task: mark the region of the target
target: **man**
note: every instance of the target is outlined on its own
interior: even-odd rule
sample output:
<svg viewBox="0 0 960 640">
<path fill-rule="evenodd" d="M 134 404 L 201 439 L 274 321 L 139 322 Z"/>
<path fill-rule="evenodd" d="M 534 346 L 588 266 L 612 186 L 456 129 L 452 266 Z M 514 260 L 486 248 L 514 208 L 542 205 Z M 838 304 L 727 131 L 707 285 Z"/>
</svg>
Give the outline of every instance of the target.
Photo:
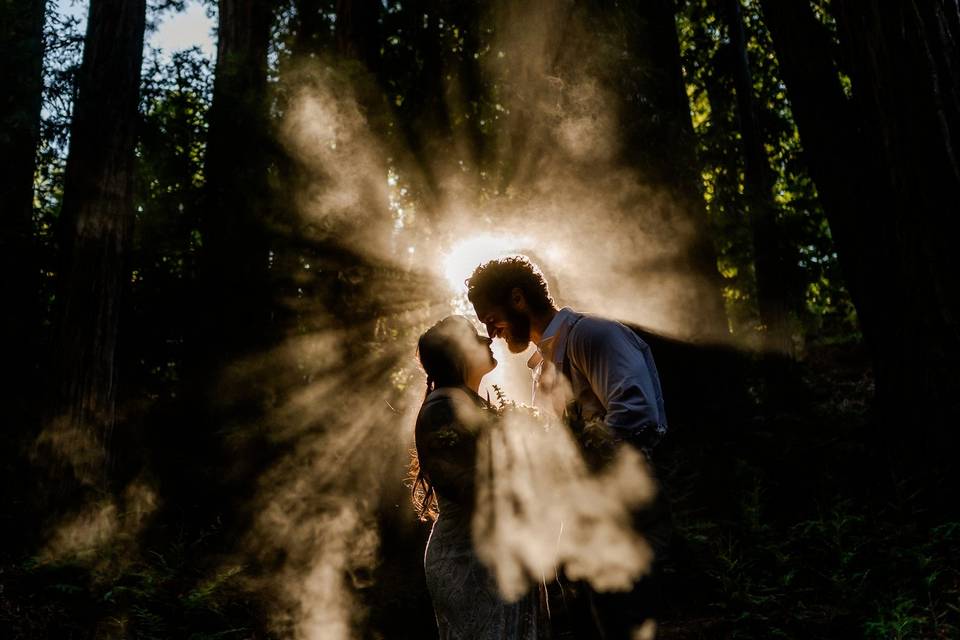
<svg viewBox="0 0 960 640">
<path fill-rule="evenodd" d="M 497 259 L 478 266 L 467 281 L 468 297 L 491 338 L 503 338 L 512 353 L 522 353 L 533 342 L 538 349 L 528 364 L 533 368 L 535 404 L 566 418 L 585 449 L 585 432 L 576 427 L 601 421 L 609 438 L 640 448 L 649 458 L 654 447 L 666 432 L 667 423 L 659 377 L 649 346 L 632 330 L 619 322 L 576 312 L 566 307 L 557 310 L 540 269 L 524 256 Z M 634 630 L 653 617 L 660 604 L 659 581 L 648 576 L 628 594 L 590 594 L 585 585 L 573 585 L 574 589 L 586 594 L 587 605 L 581 599 L 569 613 L 576 637 L 630 638 Z M 652 508 L 635 515 L 635 524 L 643 532 L 659 557 L 663 556 L 670 533 L 669 512 L 661 498 Z M 603 630 L 586 629 L 594 624 Z"/>
<path fill-rule="evenodd" d="M 602 420 L 613 437 L 649 452 L 666 432 L 667 424 L 660 381 L 650 348 L 635 332 L 619 322 L 575 312 L 569 308 L 556 309 L 540 269 L 525 257 L 515 256 L 491 261 L 478 267 L 467 281 L 469 299 L 491 338 L 503 337 L 512 353 L 522 353 L 532 341 L 538 347 L 529 364 L 534 372 L 534 403 L 571 418 L 571 410 L 582 421 Z"/>
</svg>

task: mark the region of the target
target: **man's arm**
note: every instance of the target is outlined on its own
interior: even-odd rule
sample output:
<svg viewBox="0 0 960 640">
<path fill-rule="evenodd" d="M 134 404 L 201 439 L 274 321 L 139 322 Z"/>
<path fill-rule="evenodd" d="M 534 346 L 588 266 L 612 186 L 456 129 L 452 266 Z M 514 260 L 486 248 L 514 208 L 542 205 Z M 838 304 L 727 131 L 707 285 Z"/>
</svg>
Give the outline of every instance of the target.
<svg viewBox="0 0 960 640">
<path fill-rule="evenodd" d="M 616 322 L 586 316 L 572 328 L 567 345 L 567 357 L 571 365 L 585 377 L 606 411 L 604 421 L 616 436 L 643 446 L 654 446 L 666 430 L 666 419 L 662 412 L 662 398 L 659 381 L 646 344 L 629 328 Z"/>
</svg>

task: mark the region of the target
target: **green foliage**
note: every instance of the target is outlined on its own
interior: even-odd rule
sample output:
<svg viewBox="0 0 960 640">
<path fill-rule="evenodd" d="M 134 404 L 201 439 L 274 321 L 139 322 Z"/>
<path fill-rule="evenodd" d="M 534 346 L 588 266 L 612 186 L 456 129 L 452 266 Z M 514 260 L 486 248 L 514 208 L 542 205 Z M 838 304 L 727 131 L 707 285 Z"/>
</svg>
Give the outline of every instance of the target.
<svg viewBox="0 0 960 640">
<path fill-rule="evenodd" d="M 182 349 L 188 324 L 193 320 L 188 308 L 178 302 L 192 297 L 202 239 L 199 228 L 202 207 L 207 118 L 212 92 L 212 63 L 195 47 L 167 56 L 158 51 L 148 52 L 144 65 L 135 190 L 136 225 L 130 268 L 130 286 L 133 316 L 129 319 L 144 332 L 132 368 L 151 396 L 174 393 L 183 357 Z"/>
<path fill-rule="evenodd" d="M 54 300 L 54 282 L 57 265 L 57 223 L 63 196 L 64 176 L 76 77 L 81 62 L 83 38 L 77 19 L 62 15 L 48 8 L 44 30 L 45 55 L 43 69 L 43 83 L 41 131 L 34 181 L 34 207 L 33 218 L 41 271 L 41 297 L 49 313 Z"/>
<path fill-rule="evenodd" d="M 745 193 L 743 157 L 733 81 L 733 53 L 725 22 L 717 11 L 717 4 L 706 0 L 688 0 L 680 5 L 678 23 L 684 72 L 698 146 L 707 211 L 713 229 L 731 329 L 737 334 L 749 335 L 757 331 L 759 323 L 753 265 L 753 242 Z M 787 241 L 782 249 L 800 274 L 800 282 L 784 283 L 783 295 L 809 338 L 840 334 L 849 335 L 857 333 L 856 317 L 842 279 L 826 219 L 805 165 L 799 136 L 773 51 L 773 45 L 755 0 L 741 2 L 747 39 L 747 50 L 764 143 L 775 180 L 772 197 L 777 209 L 776 222 L 780 236 Z"/>
</svg>

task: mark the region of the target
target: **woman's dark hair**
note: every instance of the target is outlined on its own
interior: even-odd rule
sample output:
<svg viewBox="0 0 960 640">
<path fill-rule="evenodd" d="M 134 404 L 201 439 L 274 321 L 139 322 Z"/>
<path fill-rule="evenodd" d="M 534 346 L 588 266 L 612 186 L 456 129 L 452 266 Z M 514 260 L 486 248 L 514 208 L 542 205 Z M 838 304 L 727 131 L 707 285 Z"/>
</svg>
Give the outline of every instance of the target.
<svg viewBox="0 0 960 640">
<path fill-rule="evenodd" d="M 439 387 L 461 386 L 466 383 L 466 356 L 463 348 L 467 340 L 476 339 L 477 332 L 471 321 L 464 316 L 452 315 L 441 320 L 421 335 L 418 341 L 417 356 L 427 377 L 427 394 Z"/>
<path fill-rule="evenodd" d="M 467 293 L 470 303 L 503 307 L 509 306 L 512 289 L 517 288 L 522 289 L 526 301 L 532 311 L 539 314 L 546 313 L 554 306 L 545 278 L 537 265 L 525 256 L 519 255 L 491 260 L 477 267 L 466 281 Z"/>
<path fill-rule="evenodd" d="M 471 321 L 464 316 L 452 315 L 441 320 L 421 335 L 418 341 L 417 356 L 426 375 L 426 388 L 425 399 L 436 388 L 463 386 L 466 382 L 466 356 L 463 350 L 467 340 L 476 339 L 478 333 Z M 412 501 L 420 519 L 424 521 L 435 520 L 438 514 L 435 491 L 429 478 L 420 465 L 416 449 L 411 452 L 411 460 L 407 477 L 412 481 L 411 488 Z"/>
</svg>

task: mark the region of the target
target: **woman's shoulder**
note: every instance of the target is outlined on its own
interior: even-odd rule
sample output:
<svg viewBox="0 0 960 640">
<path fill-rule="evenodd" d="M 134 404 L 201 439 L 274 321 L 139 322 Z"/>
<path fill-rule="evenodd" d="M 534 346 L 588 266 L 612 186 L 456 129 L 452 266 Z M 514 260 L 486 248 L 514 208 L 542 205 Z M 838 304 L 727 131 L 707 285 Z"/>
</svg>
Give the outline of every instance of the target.
<svg viewBox="0 0 960 640">
<path fill-rule="evenodd" d="M 440 424 L 448 423 L 454 421 L 455 412 L 453 400 L 448 394 L 443 394 L 433 390 L 424 401 L 419 411 L 417 419 L 417 426 L 419 431 L 421 425 Z"/>
<path fill-rule="evenodd" d="M 433 391 L 427 396 L 418 414 L 417 425 L 418 430 L 426 428 L 447 426 L 454 423 L 470 428 L 477 426 L 485 420 L 489 419 L 491 412 L 487 409 L 483 400 L 473 392 L 459 387 L 445 387 Z"/>
</svg>

